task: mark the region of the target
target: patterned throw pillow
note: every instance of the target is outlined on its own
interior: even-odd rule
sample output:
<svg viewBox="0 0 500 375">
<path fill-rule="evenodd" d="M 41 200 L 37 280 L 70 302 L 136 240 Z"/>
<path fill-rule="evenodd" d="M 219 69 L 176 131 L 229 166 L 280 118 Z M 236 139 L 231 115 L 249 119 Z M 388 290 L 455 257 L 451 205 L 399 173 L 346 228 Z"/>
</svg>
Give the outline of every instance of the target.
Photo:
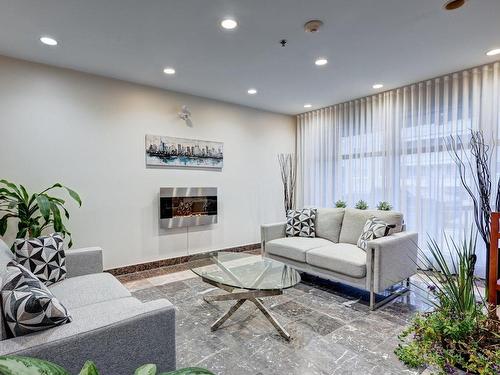
<svg viewBox="0 0 500 375">
<path fill-rule="evenodd" d="M 371 240 L 387 236 L 390 230 L 396 226 L 394 225 L 390 225 L 378 218 L 372 217 L 366 221 L 365 226 L 364 224 L 363 232 L 359 238 L 357 244 L 358 247 L 366 251 L 367 247 L 367 242 Z"/>
<path fill-rule="evenodd" d="M 57 233 L 33 239 L 18 239 L 15 243 L 15 252 L 18 263 L 29 270 L 40 280 L 47 286 L 59 281 L 63 280 L 66 276 L 65 253 L 63 247 L 63 237 Z"/>
<path fill-rule="evenodd" d="M 316 214 L 317 210 L 313 208 L 306 208 L 298 210 L 290 210 L 287 212 L 286 235 L 288 237 L 315 237 L 315 224 Z"/>
<path fill-rule="evenodd" d="M 70 322 L 71 318 L 66 309 L 54 296 L 40 280 L 25 268 L 12 260 L 7 266 L 7 271 L 1 292 L 3 311 L 5 322 L 13 337 L 20 336 L 47 329 Z"/>
</svg>

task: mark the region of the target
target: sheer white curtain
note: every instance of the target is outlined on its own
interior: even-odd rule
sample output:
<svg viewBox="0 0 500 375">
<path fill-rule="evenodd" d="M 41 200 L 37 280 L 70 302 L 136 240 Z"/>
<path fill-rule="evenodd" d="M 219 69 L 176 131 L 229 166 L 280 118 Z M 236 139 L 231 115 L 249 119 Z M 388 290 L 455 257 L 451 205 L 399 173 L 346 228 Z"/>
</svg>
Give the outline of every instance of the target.
<svg viewBox="0 0 500 375">
<path fill-rule="evenodd" d="M 467 142 L 469 129 L 483 129 L 486 141 L 492 145 L 498 143 L 500 122 L 500 62 L 490 64 L 440 77 L 368 97 L 309 112 L 298 116 L 297 138 L 298 186 L 298 206 L 332 207 L 337 199 L 346 200 L 351 208 L 359 199 L 364 199 L 373 208 L 381 200 L 388 200 L 395 209 L 403 212 L 408 228 L 419 232 L 422 248 L 428 235 L 441 242 L 444 233 L 459 238 L 472 226 L 472 203 L 460 182 L 457 169 L 447 150 L 446 143 L 449 135 L 460 136 Z M 498 177 L 500 154 L 494 146 L 492 157 L 492 176 L 494 185 Z M 484 273 L 485 262 L 483 244 L 479 239 L 478 244 L 479 253 L 478 270 L 480 274 Z"/>
</svg>

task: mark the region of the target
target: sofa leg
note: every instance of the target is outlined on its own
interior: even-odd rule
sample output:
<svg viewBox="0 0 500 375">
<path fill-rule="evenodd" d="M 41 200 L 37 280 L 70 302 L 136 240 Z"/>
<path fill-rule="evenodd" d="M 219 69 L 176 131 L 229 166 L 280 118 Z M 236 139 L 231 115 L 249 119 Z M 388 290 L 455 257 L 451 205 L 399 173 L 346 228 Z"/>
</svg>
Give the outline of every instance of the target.
<svg viewBox="0 0 500 375">
<path fill-rule="evenodd" d="M 401 296 L 406 295 L 409 291 L 408 287 L 403 286 L 393 292 L 378 302 L 376 302 L 376 295 L 371 289 L 370 294 L 370 310 L 375 310 L 381 307 L 395 299 Z"/>
<path fill-rule="evenodd" d="M 370 290 L 370 310 L 375 310 L 375 293 L 372 288 L 372 290 Z"/>
</svg>

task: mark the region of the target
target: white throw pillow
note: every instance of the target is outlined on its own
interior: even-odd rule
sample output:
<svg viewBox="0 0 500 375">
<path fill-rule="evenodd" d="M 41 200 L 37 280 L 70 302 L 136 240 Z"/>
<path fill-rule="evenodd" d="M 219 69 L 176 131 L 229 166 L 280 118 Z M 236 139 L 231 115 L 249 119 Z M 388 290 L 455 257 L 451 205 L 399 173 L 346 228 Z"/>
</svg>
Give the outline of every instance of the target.
<svg viewBox="0 0 500 375">
<path fill-rule="evenodd" d="M 389 225 L 384 221 L 376 217 L 372 217 L 367 220 L 364 226 L 363 231 L 359 238 L 357 242 L 357 246 L 361 249 L 367 251 L 367 243 L 368 241 L 387 236 L 390 230 L 396 226 L 394 225 Z"/>
</svg>

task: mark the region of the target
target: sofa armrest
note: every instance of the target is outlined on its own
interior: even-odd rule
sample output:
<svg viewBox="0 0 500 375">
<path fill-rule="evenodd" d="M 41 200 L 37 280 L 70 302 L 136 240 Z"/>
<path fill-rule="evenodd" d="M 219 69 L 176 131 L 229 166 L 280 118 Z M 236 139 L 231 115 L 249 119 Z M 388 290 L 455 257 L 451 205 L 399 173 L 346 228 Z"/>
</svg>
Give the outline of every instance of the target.
<svg viewBox="0 0 500 375">
<path fill-rule="evenodd" d="M 374 292 L 381 292 L 389 287 L 407 279 L 417 272 L 418 238 L 418 234 L 414 232 L 401 232 L 367 242 L 367 273 L 373 272 Z"/>
<path fill-rule="evenodd" d="M 286 222 L 277 222 L 279 223 L 265 224 L 261 225 L 261 238 L 262 250 L 265 254 L 265 243 L 274 239 L 286 237 L 285 230 L 286 226 Z"/>
<path fill-rule="evenodd" d="M 65 254 L 66 256 L 67 277 L 72 277 L 103 272 L 103 262 L 102 249 L 99 247 L 87 247 L 89 248 L 73 249 L 67 250 Z"/>
<path fill-rule="evenodd" d="M 171 371 L 176 369 L 175 329 L 175 307 L 167 300 L 161 299 L 145 303 L 138 303 L 134 298 L 117 299 L 115 303 L 122 303 L 126 300 L 135 300 L 135 304 L 130 303 L 123 308 L 112 313 L 102 307 L 105 303 L 88 306 L 90 312 L 88 318 L 82 319 L 76 319 L 70 323 L 44 331 L 28 335 L 0 341 L 0 355 L 19 355 L 44 359 L 58 364 L 66 369 L 70 374 L 78 374 L 85 361 L 92 360 L 103 374 L 133 374 L 136 368 L 147 363 L 155 363 L 160 371 Z"/>
</svg>

